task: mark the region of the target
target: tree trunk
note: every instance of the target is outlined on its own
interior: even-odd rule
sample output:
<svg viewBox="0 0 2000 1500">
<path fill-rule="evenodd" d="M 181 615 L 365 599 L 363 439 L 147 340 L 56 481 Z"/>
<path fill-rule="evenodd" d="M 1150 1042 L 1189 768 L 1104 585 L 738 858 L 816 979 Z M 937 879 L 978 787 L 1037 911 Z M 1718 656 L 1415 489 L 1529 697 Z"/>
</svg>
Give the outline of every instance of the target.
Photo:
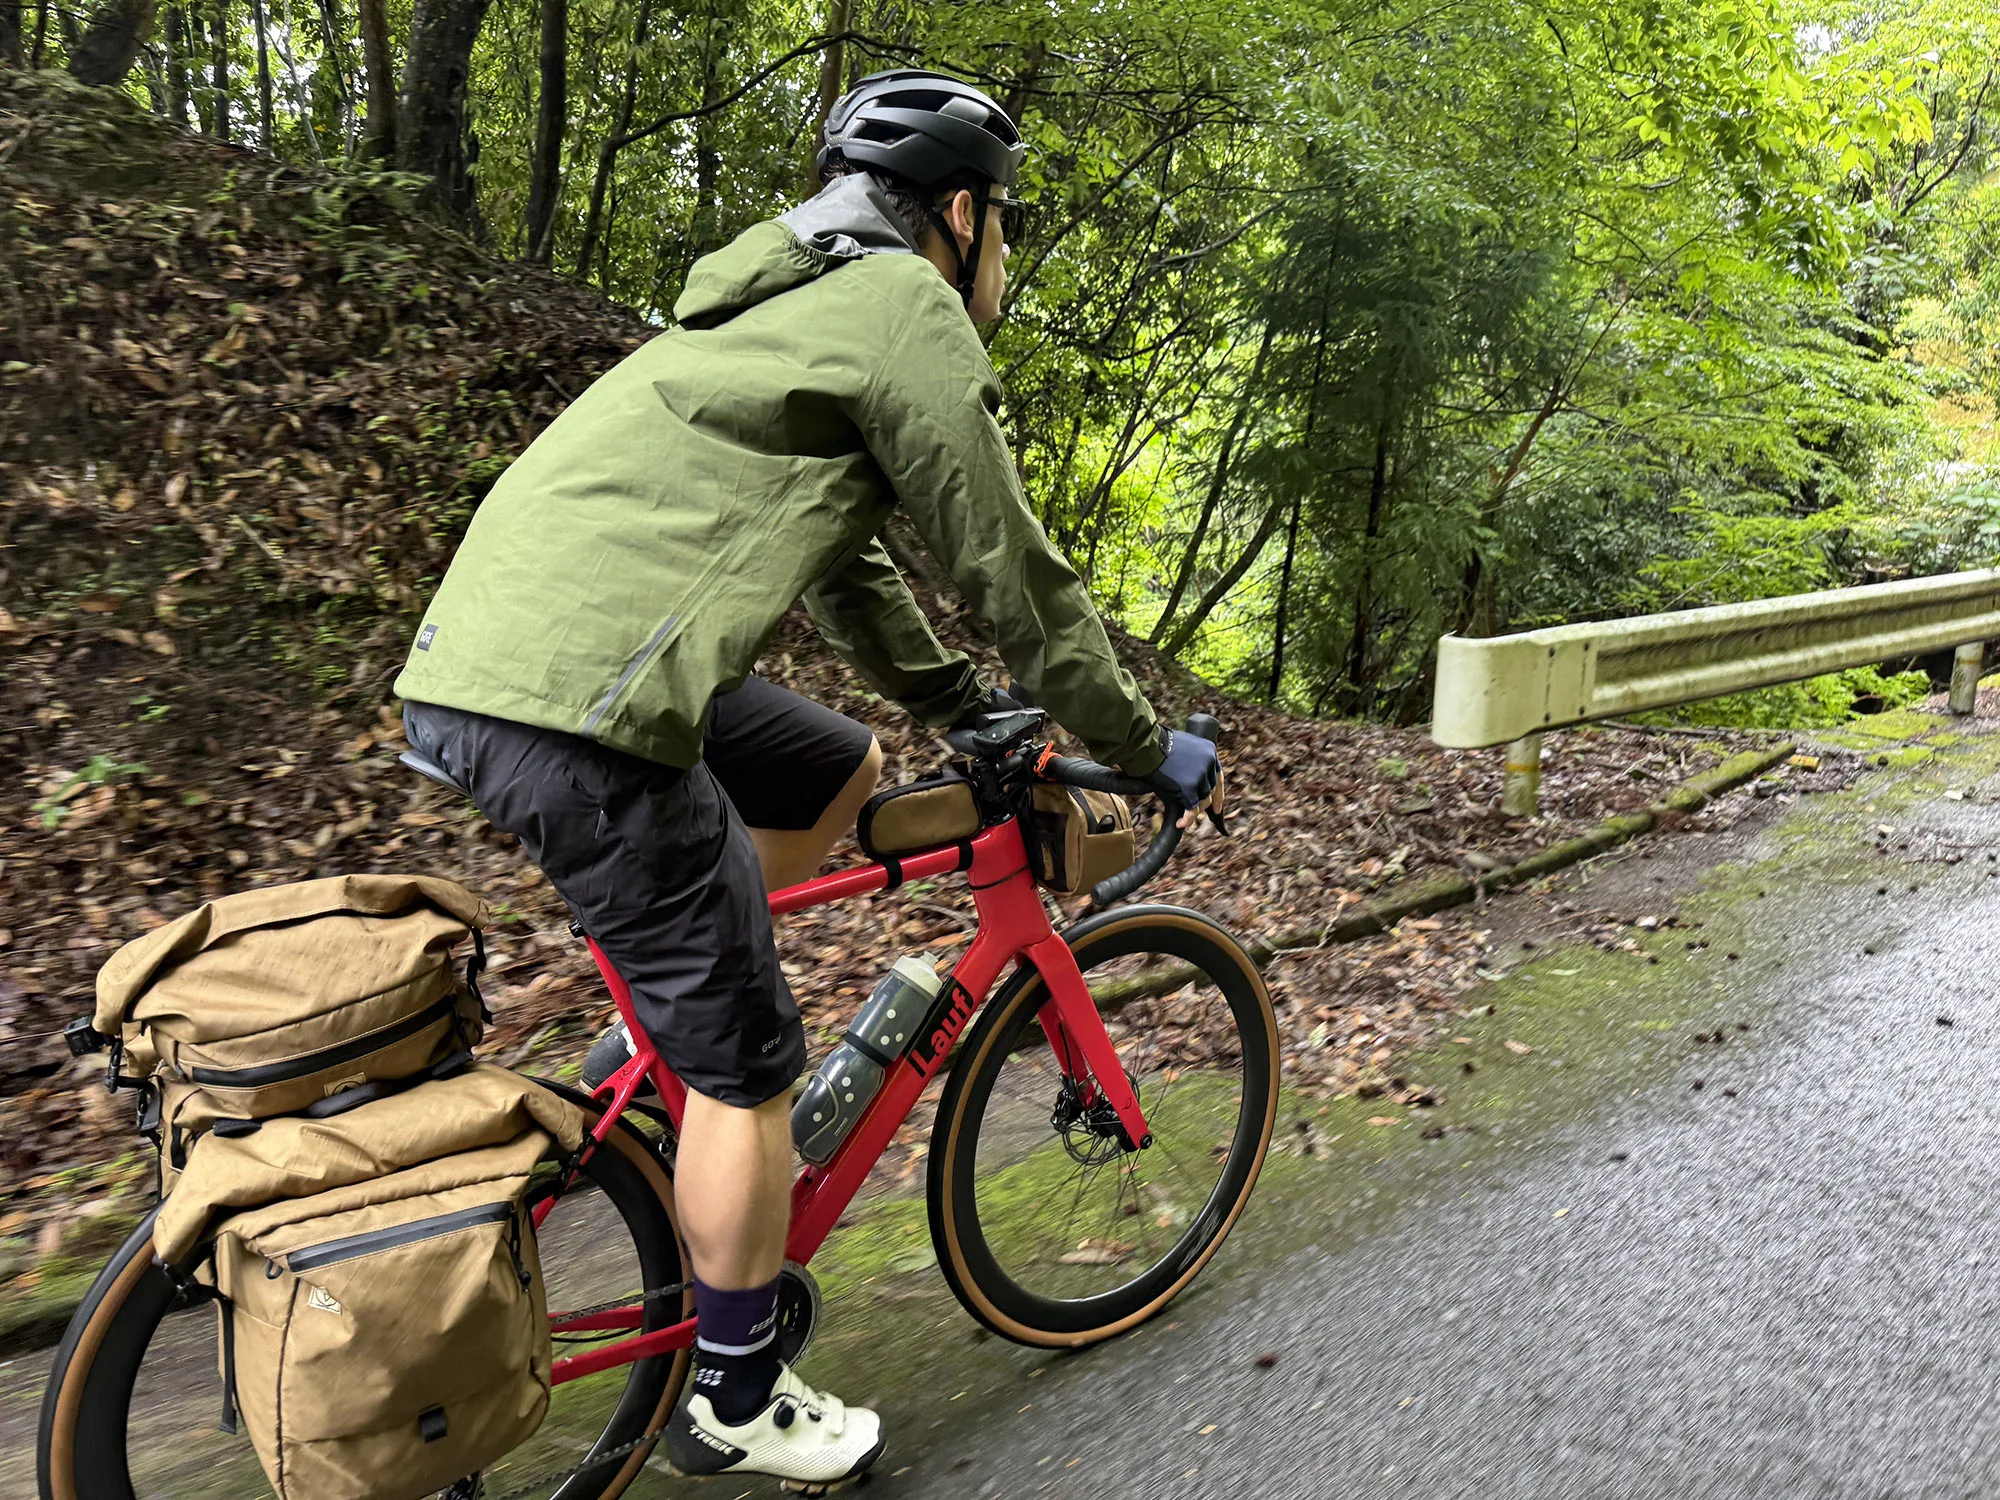
<svg viewBox="0 0 2000 1500">
<path fill-rule="evenodd" d="M 39 0 L 35 33 L 29 63 L 31 68 L 39 70 L 43 66 L 45 41 L 50 10 L 50 0 Z"/>
<path fill-rule="evenodd" d="M 173 101 L 167 74 L 167 58 L 163 47 L 143 46 L 140 53 L 150 111 L 159 118 L 171 120 Z"/>
<path fill-rule="evenodd" d="M 190 74 L 190 84 L 196 128 L 203 134 L 215 134 L 212 83 L 203 76 L 203 59 L 209 50 L 210 42 L 199 12 L 191 1 L 182 10 L 183 31 Z"/>
<path fill-rule="evenodd" d="M 820 185 L 817 169 L 817 153 L 823 141 L 826 122 L 840 95 L 845 56 L 844 41 L 835 39 L 822 53 L 817 105 L 813 129 L 809 137 L 804 190 L 808 195 L 818 192 Z M 829 0 L 825 35 L 840 37 L 848 28 L 851 8 L 850 0 Z"/>
<path fill-rule="evenodd" d="M 415 0 L 396 121 L 395 162 L 400 169 L 431 178 L 430 200 L 461 221 L 476 219 L 476 188 L 469 167 L 465 104 L 471 53 L 490 0 Z"/>
<path fill-rule="evenodd" d="M 165 37 L 170 113 L 175 122 L 185 128 L 190 124 L 190 81 L 188 69 L 188 38 L 184 6 L 176 2 L 168 8 L 165 20 Z M 0 6 L 4 6 L 8 0 L 0 0 Z"/>
<path fill-rule="evenodd" d="M 606 197 L 621 141 L 629 129 L 636 102 L 639 56 L 648 38 L 652 0 L 641 0 L 633 40 L 628 56 L 623 87 L 615 119 L 600 149 L 576 264 L 576 275 L 579 280 L 588 280 L 602 230 Z"/>
<path fill-rule="evenodd" d="M 22 0 L 0 0 L 0 63 L 17 68 L 24 66 L 23 34 L 21 24 Z"/>
<path fill-rule="evenodd" d="M 259 106 L 259 145 L 264 152 L 269 153 L 273 150 L 274 130 L 273 93 L 269 57 L 269 47 L 264 0 L 252 0 L 252 10 L 256 57 Z"/>
<path fill-rule="evenodd" d="M 111 88 L 123 81 L 137 59 L 154 20 L 158 0 L 105 0 L 94 13 L 71 54 L 69 72 L 84 84 Z"/>
<path fill-rule="evenodd" d="M 310 93 L 300 75 L 290 41 L 295 41 L 299 33 L 295 26 L 288 25 L 286 35 L 289 41 L 274 43 L 285 68 L 294 109 L 315 162 L 324 165 L 326 159 L 320 136 L 325 112 L 318 107 L 319 100 L 332 96 L 335 100 L 336 113 L 338 107 L 336 92 L 317 81 L 322 74 L 315 73 L 316 87 Z M 327 59 L 322 70 L 325 74 L 336 72 L 331 60 Z M 329 134 L 338 134 L 337 130 L 329 130 Z"/>
<path fill-rule="evenodd" d="M 568 0 L 541 0 L 540 87 L 526 216 L 526 260 L 546 267 L 551 261 L 556 204 L 560 196 L 562 149 L 567 121 L 567 60 Z"/>
<path fill-rule="evenodd" d="M 323 66 L 331 75 L 340 112 L 340 134 L 343 152 L 349 155 L 353 154 L 356 123 L 356 102 L 349 64 L 345 33 L 335 12 L 334 0 L 317 0 L 316 9 L 322 32 Z"/>
<path fill-rule="evenodd" d="M 1235 562 L 1204 594 L 1192 612 L 1187 615 L 1160 648 L 1168 655 L 1176 656 L 1187 646 L 1212 611 L 1234 588 L 1261 554 L 1286 510 L 1283 505 L 1274 503 L 1269 507 L 1252 540 Z"/>
<path fill-rule="evenodd" d="M 225 142 L 231 140 L 231 127 L 228 67 L 229 47 L 228 0 L 214 0 L 211 13 L 212 31 L 211 56 L 211 111 L 213 118 L 213 135 Z"/>
<path fill-rule="evenodd" d="M 1266 702 L 1277 706 L 1283 680 L 1288 608 L 1302 502 L 1302 495 L 1295 493 L 1287 529 L 1286 546 L 1282 566 L 1274 632 L 1272 668 Z"/>
<path fill-rule="evenodd" d="M 1241 393 L 1229 427 L 1226 432 L 1200 516 L 1171 588 L 1165 605 L 1149 637 L 1153 643 L 1158 644 L 1169 627 L 1194 573 L 1205 537 L 1226 486 L 1235 445 L 1248 421 L 1266 359 L 1276 332 L 1276 320 L 1267 320 L 1253 370 Z"/>
<path fill-rule="evenodd" d="M 1349 682 L 1358 692 L 1366 686 L 1368 645 L 1372 610 L 1372 569 L 1374 544 L 1379 536 L 1387 478 L 1388 428 L 1386 421 L 1378 427 L 1362 544 L 1360 550 L 1360 576 L 1354 604 L 1354 622 L 1348 650 L 1346 672 Z"/>
<path fill-rule="evenodd" d="M 1460 633 L 1472 637 L 1487 637 L 1497 634 L 1501 627 L 1496 559 L 1476 549 L 1467 566 L 1461 589 Z M 1480 520 L 1489 531 L 1497 531 L 1504 502 L 1541 430 L 1559 407 L 1567 389 L 1565 377 L 1558 377 L 1512 452 L 1505 469 L 1491 472 L 1488 494 L 1482 502 Z"/>
<path fill-rule="evenodd" d="M 358 0 L 358 25 L 363 47 L 366 99 L 366 114 L 362 150 L 365 157 L 381 161 L 393 160 L 395 149 L 395 104 L 392 59 L 384 0 Z"/>
</svg>

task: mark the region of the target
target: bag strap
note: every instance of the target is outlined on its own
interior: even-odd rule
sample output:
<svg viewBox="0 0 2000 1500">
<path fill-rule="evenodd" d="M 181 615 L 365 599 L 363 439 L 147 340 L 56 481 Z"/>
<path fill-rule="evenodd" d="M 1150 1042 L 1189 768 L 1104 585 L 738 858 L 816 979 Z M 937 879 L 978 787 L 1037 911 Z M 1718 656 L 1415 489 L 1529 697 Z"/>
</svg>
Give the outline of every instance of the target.
<svg viewBox="0 0 2000 1500">
<path fill-rule="evenodd" d="M 311 1104 L 296 1114 L 311 1119 L 330 1118 L 379 1099 L 394 1096 L 426 1082 L 455 1076 L 471 1066 L 474 1059 L 470 1049 L 461 1049 L 418 1073 L 401 1079 L 375 1081 L 336 1093 Z"/>
<path fill-rule="evenodd" d="M 885 892 L 895 890 L 904 884 L 905 880 L 901 858 L 887 854 L 874 857 L 887 870 L 888 880 L 883 888 Z M 958 863 L 953 867 L 956 872 L 968 870 L 972 867 L 974 852 L 970 838 L 956 841 L 955 846 L 958 851 Z"/>
<path fill-rule="evenodd" d="M 212 1122 L 210 1133 L 228 1139 L 258 1133 L 266 1119 L 289 1118 L 327 1119 L 383 1098 L 391 1097 L 427 1082 L 455 1076 L 473 1065 L 474 1057 L 470 1049 L 461 1049 L 418 1073 L 400 1079 L 371 1081 L 320 1099 L 302 1109 L 285 1114 L 260 1118 L 223 1117 Z"/>
<path fill-rule="evenodd" d="M 223 1404 L 219 1428 L 222 1433 L 233 1435 L 238 1433 L 238 1419 L 233 1304 L 226 1298 L 217 1296 L 217 1301 L 221 1332 Z"/>
<path fill-rule="evenodd" d="M 473 944 L 473 953 L 466 965 L 465 980 L 479 1008 L 482 1019 L 488 1025 L 493 1024 L 494 1018 L 479 988 L 477 981 L 486 968 L 487 957 L 482 930 L 474 925 L 471 929 Z"/>
</svg>

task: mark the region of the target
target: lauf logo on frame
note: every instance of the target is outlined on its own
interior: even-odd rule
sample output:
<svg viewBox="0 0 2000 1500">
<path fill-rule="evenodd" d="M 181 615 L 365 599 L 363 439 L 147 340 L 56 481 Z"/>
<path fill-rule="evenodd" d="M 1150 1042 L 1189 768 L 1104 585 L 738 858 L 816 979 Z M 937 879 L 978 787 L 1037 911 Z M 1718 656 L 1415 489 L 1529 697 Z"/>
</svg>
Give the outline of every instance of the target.
<svg viewBox="0 0 2000 1500">
<path fill-rule="evenodd" d="M 967 1024 L 975 1005 L 972 994 L 954 980 L 949 980 L 919 1032 L 929 1031 L 927 1056 L 922 1050 L 913 1051 L 912 1062 L 926 1082 L 933 1076 Z"/>
</svg>

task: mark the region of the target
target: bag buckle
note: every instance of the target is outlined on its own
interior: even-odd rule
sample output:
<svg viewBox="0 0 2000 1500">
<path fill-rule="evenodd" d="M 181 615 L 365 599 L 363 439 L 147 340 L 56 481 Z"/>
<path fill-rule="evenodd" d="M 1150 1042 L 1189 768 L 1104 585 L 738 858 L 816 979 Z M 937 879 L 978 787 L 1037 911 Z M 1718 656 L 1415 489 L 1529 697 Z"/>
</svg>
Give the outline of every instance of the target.
<svg viewBox="0 0 2000 1500">
<path fill-rule="evenodd" d="M 62 1034 L 71 1055 L 78 1058 L 101 1052 L 109 1043 L 111 1039 L 94 1029 L 92 1016 L 82 1016 L 64 1026 Z"/>
</svg>

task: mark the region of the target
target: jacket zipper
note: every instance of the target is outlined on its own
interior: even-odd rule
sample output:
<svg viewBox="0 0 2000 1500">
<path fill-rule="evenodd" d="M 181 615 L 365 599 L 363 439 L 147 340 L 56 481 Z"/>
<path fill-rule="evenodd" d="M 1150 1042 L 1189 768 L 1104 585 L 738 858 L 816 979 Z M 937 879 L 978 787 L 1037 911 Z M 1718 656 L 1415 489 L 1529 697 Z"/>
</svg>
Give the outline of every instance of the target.
<svg viewBox="0 0 2000 1500">
<path fill-rule="evenodd" d="M 406 1019 L 345 1043 L 297 1058 L 234 1069 L 190 1066 L 186 1076 L 195 1083 L 222 1088 L 256 1088 L 289 1081 L 350 1062 L 413 1036 L 451 1014 L 457 1007 L 458 997 L 454 992 Z"/>
<path fill-rule="evenodd" d="M 372 1230 L 288 1252 L 285 1257 L 286 1269 L 295 1274 L 387 1249 L 397 1248 L 488 1223 L 497 1223 L 516 1217 L 516 1207 L 510 1200 L 484 1204 L 403 1224 Z"/>
</svg>

